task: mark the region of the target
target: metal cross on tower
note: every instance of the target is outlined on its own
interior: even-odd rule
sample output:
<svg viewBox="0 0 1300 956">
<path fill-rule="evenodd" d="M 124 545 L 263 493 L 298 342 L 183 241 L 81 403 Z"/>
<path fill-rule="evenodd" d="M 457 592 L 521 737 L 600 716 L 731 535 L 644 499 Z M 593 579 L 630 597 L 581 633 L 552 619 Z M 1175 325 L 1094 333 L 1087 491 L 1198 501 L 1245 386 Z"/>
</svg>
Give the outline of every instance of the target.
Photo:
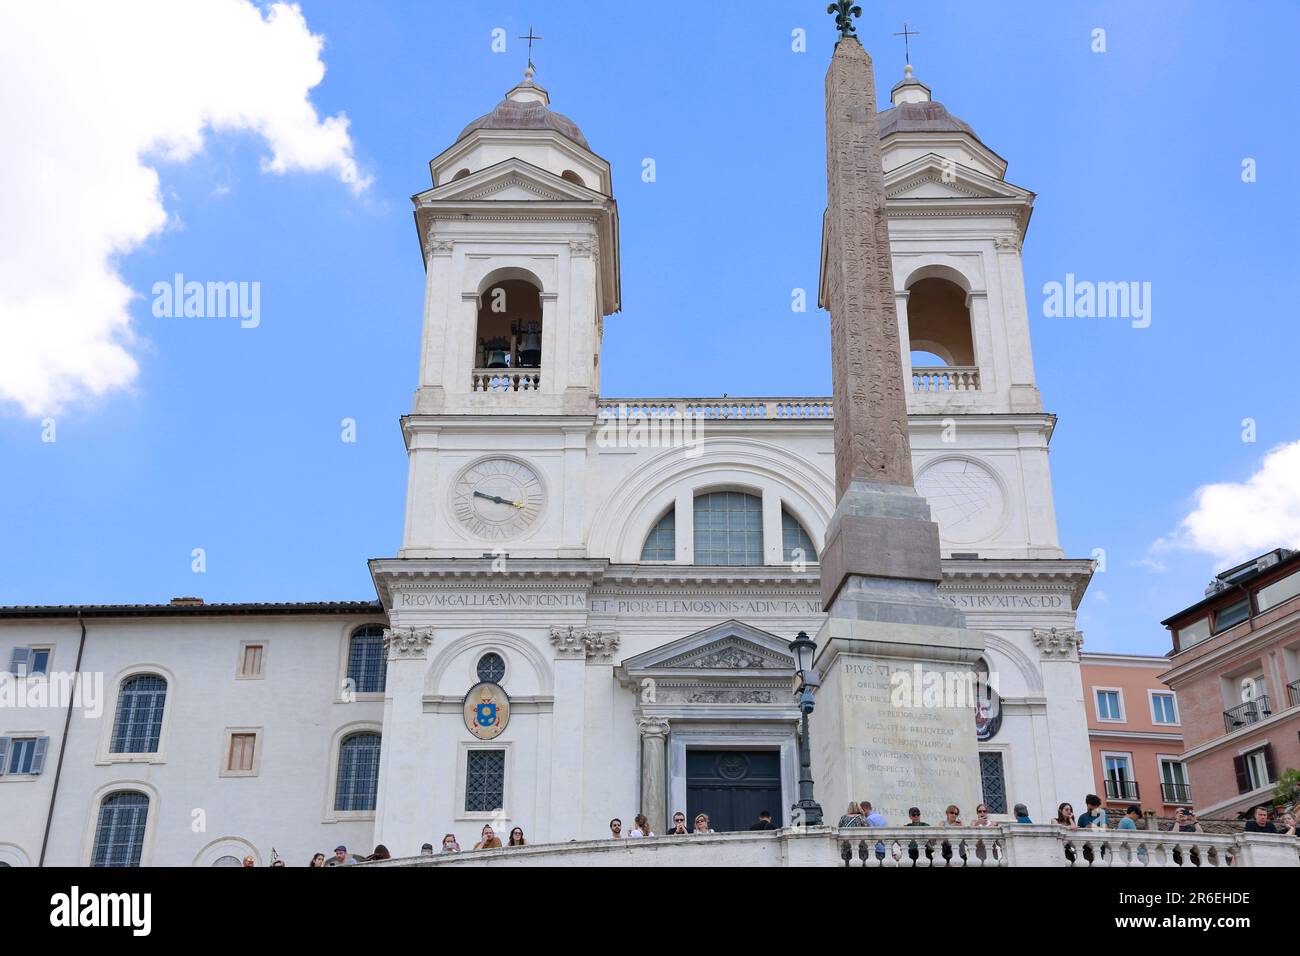
<svg viewBox="0 0 1300 956">
<path fill-rule="evenodd" d="M 534 41 L 539 41 L 545 38 L 533 34 L 533 30 L 530 24 L 529 35 L 517 37 L 519 39 L 528 41 L 528 67 L 534 67 L 531 58 L 531 49 Z"/>
<path fill-rule="evenodd" d="M 921 35 L 918 31 L 910 31 L 905 21 L 903 31 L 893 33 L 894 36 L 903 36 L 905 45 L 905 64 L 910 65 L 910 57 L 909 40 L 911 36 Z"/>
</svg>

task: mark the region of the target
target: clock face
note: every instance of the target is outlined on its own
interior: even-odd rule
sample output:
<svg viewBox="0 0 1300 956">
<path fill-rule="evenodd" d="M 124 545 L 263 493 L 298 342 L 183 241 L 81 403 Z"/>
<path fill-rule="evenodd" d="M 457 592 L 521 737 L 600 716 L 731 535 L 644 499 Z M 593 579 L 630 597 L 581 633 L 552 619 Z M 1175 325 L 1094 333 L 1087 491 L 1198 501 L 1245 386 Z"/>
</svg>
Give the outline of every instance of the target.
<svg viewBox="0 0 1300 956">
<path fill-rule="evenodd" d="M 971 543 L 983 540 L 996 532 L 1001 525 L 1005 512 L 1004 498 L 999 484 L 992 474 L 978 463 L 964 459 L 951 458 L 938 461 L 925 468 L 915 479 L 916 490 L 927 499 L 942 536 L 948 542 Z"/>
<path fill-rule="evenodd" d="M 537 522 L 544 500 L 543 487 L 537 474 L 527 465 L 517 460 L 505 458 L 488 458 L 466 467 L 454 481 L 450 501 L 452 513 L 463 528 L 476 538 L 491 541 L 511 539 L 522 535 Z"/>
</svg>

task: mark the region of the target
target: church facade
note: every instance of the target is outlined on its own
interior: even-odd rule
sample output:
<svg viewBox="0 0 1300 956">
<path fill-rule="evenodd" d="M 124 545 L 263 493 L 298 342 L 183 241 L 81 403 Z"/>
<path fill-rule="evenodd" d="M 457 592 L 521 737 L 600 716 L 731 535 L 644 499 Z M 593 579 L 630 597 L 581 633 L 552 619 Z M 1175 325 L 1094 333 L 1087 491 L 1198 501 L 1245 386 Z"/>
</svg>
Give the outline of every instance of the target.
<svg viewBox="0 0 1300 956">
<path fill-rule="evenodd" d="M 747 828 L 764 808 L 785 826 L 796 798 L 798 719 L 789 641 L 823 622 L 817 554 L 836 503 L 830 398 L 615 398 L 600 393 L 603 321 L 620 309 L 619 218 L 609 166 L 531 76 L 431 162 L 432 186 L 413 198 L 427 268 L 422 347 L 413 410 L 401 420 L 410 470 L 402 546 L 393 557 L 370 561 L 377 602 L 291 605 L 172 605 L 0 609 L 0 651 L 9 655 L 10 689 L 47 688 L 46 706 L 0 707 L 0 863 L 208 865 L 278 853 L 294 865 L 340 844 L 366 852 L 379 842 L 401 857 L 454 832 L 468 849 L 485 823 L 502 835 L 519 825 L 532 843 L 607 837 L 609 820 L 646 813 L 652 831 L 663 834 L 674 811 L 709 813 L 714 830 Z M 981 668 L 995 689 L 971 705 L 985 801 L 996 819 L 1023 802 L 1040 821 L 1093 788 L 1074 618 L 1094 564 L 1064 555 L 1057 536 L 1048 449 L 1056 418 L 1043 410 L 1035 381 L 1020 252 L 1035 196 L 1005 180 L 1007 164 L 907 69 L 880 118 L 888 217 L 916 487 L 939 523 L 945 592 L 986 640 Z M 817 792 L 831 823 L 857 794 Z"/>
</svg>

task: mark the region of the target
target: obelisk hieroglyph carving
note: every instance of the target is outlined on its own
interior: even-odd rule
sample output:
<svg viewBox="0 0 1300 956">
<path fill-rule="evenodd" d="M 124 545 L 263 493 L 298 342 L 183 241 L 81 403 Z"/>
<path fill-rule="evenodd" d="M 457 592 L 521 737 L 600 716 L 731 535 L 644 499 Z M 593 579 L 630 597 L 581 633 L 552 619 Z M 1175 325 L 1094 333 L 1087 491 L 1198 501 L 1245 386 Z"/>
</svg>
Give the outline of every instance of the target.
<svg viewBox="0 0 1300 956">
<path fill-rule="evenodd" d="M 829 609 L 839 601 L 848 616 L 859 616 L 851 607 L 863 585 L 859 578 L 938 583 L 941 579 L 939 535 L 928 508 L 914 488 L 887 219 L 874 82 L 870 58 L 855 36 L 838 42 L 826 79 L 827 191 L 819 304 L 831 312 L 832 363 L 837 509 L 829 527 L 822 557 L 823 605 Z M 875 598 L 906 605 L 924 597 L 924 590 L 876 587 Z M 961 627 L 961 616 L 952 609 L 944 623 Z M 882 616 L 878 609 L 866 611 L 873 619 Z M 904 622 L 913 619 L 900 610 Z"/>
<path fill-rule="evenodd" d="M 819 304 L 831 314 L 837 504 L 821 555 L 823 604 L 829 616 L 818 635 L 817 667 L 822 676 L 812 732 L 819 799 L 830 806 L 865 797 L 892 823 L 902 823 L 906 808 L 916 804 L 932 815 L 951 802 L 965 809 L 981 798 L 973 700 L 933 694 L 934 687 L 973 685 L 973 665 L 983 651 L 982 635 L 966 629 L 962 613 L 938 591 L 942 576 L 939 531 L 914 487 L 872 63 L 843 15 L 841 33 L 826 77 L 827 209 L 824 217 Z"/>
</svg>

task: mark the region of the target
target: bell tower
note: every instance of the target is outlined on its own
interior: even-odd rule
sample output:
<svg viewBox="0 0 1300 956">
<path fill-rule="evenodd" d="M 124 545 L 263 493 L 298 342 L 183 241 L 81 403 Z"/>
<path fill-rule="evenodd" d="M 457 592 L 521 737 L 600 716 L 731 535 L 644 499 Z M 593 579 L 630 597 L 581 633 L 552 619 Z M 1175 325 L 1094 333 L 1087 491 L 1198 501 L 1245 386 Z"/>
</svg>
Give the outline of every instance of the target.
<svg viewBox="0 0 1300 956">
<path fill-rule="evenodd" d="M 415 221 L 426 265 L 422 347 L 413 412 L 402 420 L 409 461 L 408 493 L 402 557 L 478 557 L 494 553 L 539 557 L 583 557 L 583 480 L 589 435 L 595 423 L 604 317 L 620 310 L 619 229 L 610 165 L 592 150 L 576 123 L 552 109 L 530 63 L 523 78 L 491 111 L 470 123 L 430 164 L 433 186 L 413 197 Z"/>
<path fill-rule="evenodd" d="M 412 197 L 427 274 L 419 385 L 413 409 L 417 415 L 594 415 L 604 316 L 619 311 L 619 234 L 609 163 L 593 152 L 575 122 L 549 108 L 549 93 L 534 82 L 531 63 L 522 79 L 491 112 L 468 124 L 454 143 L 429 163 L 434 186 Z"/>
</svg>

